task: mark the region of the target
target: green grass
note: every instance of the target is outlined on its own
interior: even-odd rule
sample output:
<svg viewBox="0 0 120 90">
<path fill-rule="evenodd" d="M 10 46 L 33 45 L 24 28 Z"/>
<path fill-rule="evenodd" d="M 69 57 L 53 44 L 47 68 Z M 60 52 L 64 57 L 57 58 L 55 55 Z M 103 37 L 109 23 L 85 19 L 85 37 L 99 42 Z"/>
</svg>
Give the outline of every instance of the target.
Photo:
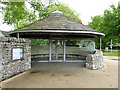
<svg viewBox="0 0 120 90">
<path fill-rule="evenodd" d="M 106 56 L 120 56 L 120 52 L 103 52 L 103 55 Z"/>
</svg>

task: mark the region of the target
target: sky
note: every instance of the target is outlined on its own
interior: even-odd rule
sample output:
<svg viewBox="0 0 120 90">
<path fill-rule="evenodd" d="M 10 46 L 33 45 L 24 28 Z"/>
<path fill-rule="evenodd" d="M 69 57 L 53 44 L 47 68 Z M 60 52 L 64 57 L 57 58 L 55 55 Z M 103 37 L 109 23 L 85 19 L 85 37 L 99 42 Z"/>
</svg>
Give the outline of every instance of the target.
<svg viewBox="0 0 120 90">
<path fill-rule="evenodd" d="M 109 9 L 112 4 L 116 6 L 118 6 L 118 4 L 119 0 L 58 0 L 65 3 L 69 6 L 74 10 L 80 14 L 80 19 L 82 19 L 82 23 L 86 25 L 91 21 L 91 17 L 98 15 L 102 15 L 103 14 L 105 9 Z"/>
<path fill-rule="evenodd" d="M 118 4 L 119 0 L 57 0 L 64 3 L 67 5 L 79 14 L 81 16 L 79 16 L 82 21 L 83 24 L 86 25 L 90 22 L 91 22 L 91 17 L 98 15 L 102 15 L 103 14 L 105 9 L 109 9 L 112 4 L 116 6 L 118 6 Z M 7 31 L 9 31 L 13 29 L 10 25 L 4 24 L 2 24 L 2 18 L 0 13 L 0 30 Z"/>
</svg>

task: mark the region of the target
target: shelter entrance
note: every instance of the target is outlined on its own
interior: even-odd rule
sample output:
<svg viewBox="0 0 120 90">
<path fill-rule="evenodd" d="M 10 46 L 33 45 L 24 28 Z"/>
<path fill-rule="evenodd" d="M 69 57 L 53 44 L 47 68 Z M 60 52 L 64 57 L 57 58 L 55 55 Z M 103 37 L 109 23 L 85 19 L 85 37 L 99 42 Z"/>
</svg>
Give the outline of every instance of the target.
<svg viewBox="0 0 120 90">
<path fill-rule="evenodd" d="M 51 48 L 50 46 L 51 49 L 51 53 L 50 51 L 51 57 L 51 61 L 56 62 L 60 62 L 64 60 L 64 52 L 65 54 L 64 49 L 63 40 L 55 39 L 56 40 L 51 40 L 51 46 L 50 44 Z"/>
<path fill-rule="evenodd" d="M 31 50 L 32 57 L 32 61 L 47 62 L 85 62 L 86 57 L 89 53 L 90 54 L 94 53 L 95 49 L 95 44 L 93 40 L 83 40 L 75 39 L 77 40 L 67 39 L 63 39 L 65 38 L 59 39 L 53 38 L 51 39 L 46 39 L 46 43 L 45 44 L 37 45 L 32 45 Z"/>
<path fill-rule="evenodd" d="M 58 39 L 54 38 L 52 39 L 39 39 L 41 40 L 45 40 L 45 43 L 36 45 L 32 45 L 31 48 L 32 61 L 35 62 L 33 61 L 42 62 L 64 62 L 66 58 L 66 40 L 62 39 Z M 33 42 L 35 40 L 34 38 Z M 38 38 L 37 40 L 39 40 Z"/>
</svg>

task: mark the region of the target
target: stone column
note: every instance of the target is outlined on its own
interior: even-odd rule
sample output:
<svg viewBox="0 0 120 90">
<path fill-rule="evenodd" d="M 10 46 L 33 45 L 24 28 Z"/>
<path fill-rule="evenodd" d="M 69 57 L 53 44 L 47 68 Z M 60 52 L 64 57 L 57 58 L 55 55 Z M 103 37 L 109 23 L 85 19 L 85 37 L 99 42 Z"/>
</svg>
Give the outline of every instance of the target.
<svg viewBox="0 0 120 90">
<path fill-rule="evenodd" d="M 102 68 L 104 66 L 103 63 L 103 55 L 102 51 L 98 50 L 95 50 L 97 51 L 93 54 L 88 54 L 86 58 L 86 68 L 91 69 L 93 70 Z"/>
</svg>

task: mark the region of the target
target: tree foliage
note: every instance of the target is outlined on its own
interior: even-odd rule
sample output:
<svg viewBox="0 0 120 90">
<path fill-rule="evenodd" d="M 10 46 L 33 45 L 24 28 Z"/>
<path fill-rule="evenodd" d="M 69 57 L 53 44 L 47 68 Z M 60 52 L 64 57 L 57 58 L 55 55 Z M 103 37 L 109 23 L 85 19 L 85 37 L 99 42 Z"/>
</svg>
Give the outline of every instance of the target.
<svg viewBox="0 0 120 90">
<path fill-rule="evenodd" d="M 101 32 L 105 33 L 105 37 L 103 39 L 103 45 L 106 46 L 110 45 L 110 40 L 112 39 L 113 40 L 113 44 L 119 43 L 118 42 L 118 36 L 120 36 L 119 29 L 118 29 L 120 25 L 119 23 L 118 25 L 118 20 L 120 20 L 118 17 L 118 11 L 120 11 L 119 5 L 118 7 L 116 7 L 113 5 L 111 5 L 110 8 L 105 10 L 103 15 L 101 15 L 95 16 L 91 18 L 92 20 L 93 21 L 89 23 L 88 26 L 97 30 Z"/>
<path fill-rule="evenodd" d="M 2 13 L 4 18 L 2 19 L 4 19 L 4 23 L 11 24 L 9 25 L 14 25 L 15 28 L 18 28 L 23 26 L 29 23 L 34 21 L 36 17 L 37 16 L 28 10 L 27 9 L 25 6 L 25 2 L 18 2 L 20 3 L 16 2 L 6 2 L 2 4 L 6 5 L 6 8 L 4 8 Z"/>
</svg>

